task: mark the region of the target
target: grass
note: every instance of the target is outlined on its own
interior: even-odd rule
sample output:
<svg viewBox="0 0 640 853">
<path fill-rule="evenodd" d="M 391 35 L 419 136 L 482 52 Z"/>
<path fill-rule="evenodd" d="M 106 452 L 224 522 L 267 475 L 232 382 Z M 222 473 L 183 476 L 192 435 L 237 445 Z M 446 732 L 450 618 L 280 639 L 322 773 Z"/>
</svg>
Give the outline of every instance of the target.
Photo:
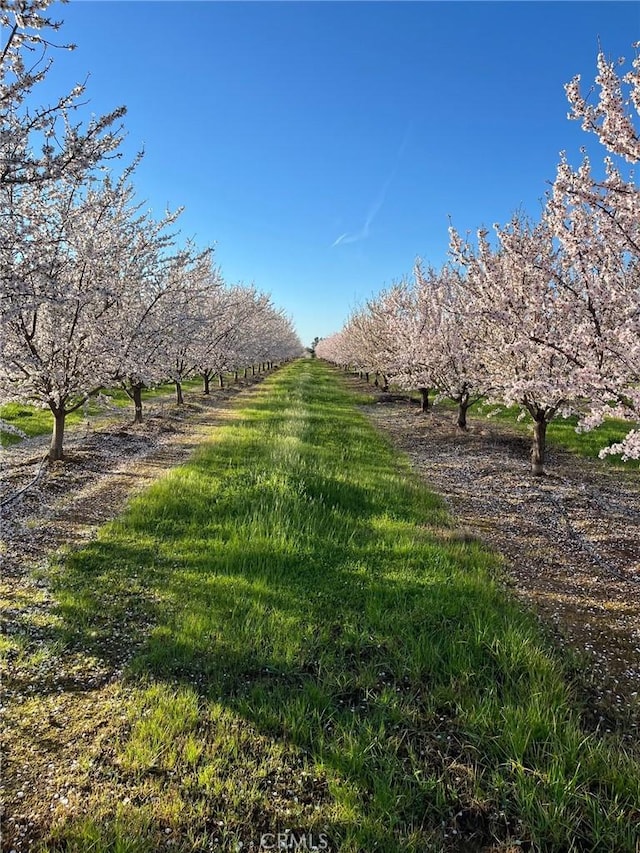
<svg viewBox="0 0 640 853">
<path fill-rule="evenodd" d="M 440 499 L 430 494 L 357 410 L 358 397 L 342 387 L 335 371 L 307 359 L 279 370 L 236 407 L 236 419 L 216 433 L 194 458 L 141 495 L 85 549 L 70 554 L 54 571 L 59 610 L 55 639 L 72 656 L 100 657 L 127 676 L 108 749 L 89 759 L 80 746 L 76 758 L 89 766 L 81 810 L 57 819 L 40 849 L 74 851 L 245 850 L 282 832 L 290 845 L 302 837 L 346 853 L 500 850 L 636 852 L 640 819 L 640 757 L 625 752 L 617 735 L 586 731 L 566 668 L 531 616 L 503 592 L 495 558 L 477 543 L 458 535 Z M 30 713 L 43 713 L 37 699 Z"/>
<path fill-rule="evenodd" d="M 0 418 L 21 430 L 28 438 L 51 433 L 53 425 L 52 412 L 47 408 L 42 408 L 21 403 L 6 403 L 0 406 Z M 72 428 L 82 424 L 89 418 L 104 415 L 105 407 L 92 398 L 85 406 L 69 414 L 66 419 L 66 427 Z M 109 407 L 125 408 L 134 406 L 124 390 L 116 388 L 105 391 Z M 143 403 L 161 397 L 165 397 L 176 392 L 172 382 L 145 391 L 143 395 Z M 20 436 L 0 431 L 0 446 L 8 446 L 22 441 Z M 198 391 L 201 387 L 201 380 L 196 379 L 183 382 L 183 391 Z"/>
</svg>

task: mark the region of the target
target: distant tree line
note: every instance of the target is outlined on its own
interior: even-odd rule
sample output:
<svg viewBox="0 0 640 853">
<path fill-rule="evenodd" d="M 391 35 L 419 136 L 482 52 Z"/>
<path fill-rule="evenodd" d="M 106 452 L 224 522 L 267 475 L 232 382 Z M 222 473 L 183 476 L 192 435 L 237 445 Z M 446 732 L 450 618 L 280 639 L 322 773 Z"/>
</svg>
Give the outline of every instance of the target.
<svg viewBox="0 0 640 853">
<path fill-rule="evenodd" d="M 50 407 L 54 419 L 50 459 L 62 459 L 65 417 L 105 387 L 122 386 L 133 400 L 136 420 L 142 420 L 142 390 L 169 379 L 175 382 L 178 402 L 182 401 L 182 381 L 201 373 L 206 394 L 212 377 L 258 364 L 280 362 L 301 354 L 302 346 L 289 318 L 253 286 L 226 283 L 213 263 L 213 248 L 198 248 L 174 230 L 180 210 L 157 219 L 137 201 L 132 180 L 139 158 L 119 174 L 113 173 L 123 135 L 124 106 L 83 126 L 77 119 L 85 89 L 79 85 L 50 105 L 35 105 L 34 92 L 51 67 L 53 47 L 49 39 L 61 26 L 46 15 L 50 0 L 5 0 L 0 9 L 0 23 L 4 40 L 0 45 L 0 378 L 1 398 Z"/>
</svg>

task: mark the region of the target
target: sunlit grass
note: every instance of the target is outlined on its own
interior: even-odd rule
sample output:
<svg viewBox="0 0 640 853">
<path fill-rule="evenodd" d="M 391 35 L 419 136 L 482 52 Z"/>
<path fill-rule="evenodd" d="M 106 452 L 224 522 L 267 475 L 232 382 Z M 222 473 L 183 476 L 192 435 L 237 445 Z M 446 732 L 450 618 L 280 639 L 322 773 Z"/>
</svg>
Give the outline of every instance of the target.
<svg viewBox="0 0 640 853">
<path fill-rule="evenodd" d="M 281 369 L 237 408 L 237 419 L 217 432 L 192 460 L 133 501 L 125 514 L 55 571 L 63 635 L 70 648 L 118 662 L 127 656 L 127 728 L 120 738 L 113 763 L 100 769 L 108 786 L 93 785 L 83 817 L 58 823 L 48 843 L 53 850 L 158 850 L 170 836 L 176 850 L 233 850 L 259 843 L 261 833 L 293 830 L 330 838 L 330 849 L 344 851 L 466 851 L 511 844 L 534 850 L 636 851 L 640 813 L 640 763 L 625 753 L 614 736 L 586 733 L 562 664 L 533 619 L 502 591 L 496 559 L 477 543 L 458 536 L 442 502 L 413 477 L 407 464 L 371 427 L 335 374 L 320 363 L 307 360 Z M 124 793 L 113 800 L 113 785 Z"/>
</svg>

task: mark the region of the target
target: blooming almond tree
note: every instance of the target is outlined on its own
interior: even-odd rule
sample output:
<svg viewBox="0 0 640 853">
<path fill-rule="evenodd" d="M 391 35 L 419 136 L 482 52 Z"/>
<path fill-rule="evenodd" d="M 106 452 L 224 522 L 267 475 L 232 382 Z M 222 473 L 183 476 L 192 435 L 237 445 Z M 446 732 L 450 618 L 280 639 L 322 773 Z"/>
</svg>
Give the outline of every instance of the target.
<svg viewBox="0 0 640 853">
<path fill-rule="evenodd" d="M 271 333 L 271 340 L 269 350 L 268 360 L 271 365 L 275 363 L 286 363 L 303 355 L 304 348 L 292 320 L 282 308 L 274 311 Z"/>
<path fill-rule="evenodd" d="M 608 61 L 601 50 L 597 58 L 598 73 L 595 80 L 599 90 L 599 96 L 596 104 L 589 103 L 588 99 L 583 96 L 580 89 L 580 74 L 564 87 L 571 106 L 570 118 L 581 121 L 584 130 L 595 133 L 609 151 L 619 155 L 632 163 L 640 162 L 640 137 L 631 112 L 632 105 L 636 113 L 640 113 L 640 54 L 635 57 L 630 71 L 620 77 L 616 71 L 616 64 L 623 64 Z M 637 50 L 640 46 L 640 41 L 632 45 Z M 624 90 L 628 86 L 628 95 Z"/>
<path fill-rule="evenodd" d="M 630 186 L 623 198 L 626 208 L 635 195 L 637 220 L 635 224 L 620 211 L 618 190 L 606 186 L 612 181 L 619 187 L 617 171 L 608 163 L 606 180 L 596 186 L 587 160 L 574 173 L 564 160 L 560 165 L 545 213 L 546 220 L 557 236 L 559 245 L 556 286 L 565 292 L 572 306 L 572 327 L 568 330 L 565 350 L 575 354 L 576 368 L 582 378 L 585 397 L 589 397 L 589 414 L 582 419 L 582 428 L 596 426 L 606 416 L 640 419 L 640 256 L 631 244 L 640 237 L 640 207 L 637 190 Z M 632 430 L 622 444 L 610 452 L 623 452 L 627 458 L 636 456 L 640 450 L 637 431 Z"/>
<path fill-rule="evenodd" d="M 343 342 L 346 347 L 348 358 L 347 362 L 351 368 L 365 374 L 367 382 L 371 372 L 376 374 L 375 384 L 378 385 L 378 375 L 383 374 L 383 386 L 387 386 L 387 373 L 395 367 L 395 354 L 392 344 L 387 335 L 387 317 L 389 310 L 388 305 L 398 298 L 401 286 L 397 285 L 388 292 L 383 291 L 377 298 L 373 298 L 364 306 L 352 312 L 343 329 Z"/>
<path fill-rule="evenodd" d="M 243 351 L 243 345 L 251 330 L 255 314 L 259 314 L 267 305 L 266 301 L 260 299 L 255 288 L 242 285 L 235 285 L 231 287 L 221 287 L 212 293 L 206 307 L 207 317 L 203 330 L 201 352 L 198 357 L 199 371 L 203 377 L 204 393 L 209 393 L 211 379 L 218 375 L 222 387 L 224 372 L 246 367 L 248 357 Z"/>
<path fill-rule="evenodd" d="M 303 351 L 302 344 L 291 320 L 284 311 L 274 306 L 269 295 L 258 291 L 252 287 L 245 290 L 244 305 L 242 320 L 236 331 L 233 349 L 230 355 L 231 361 L 236 370 L 243 365 L 265 364 L 270 367 L 277 363 L 282 363 L 301 356 Z"/>
<path fill-rule="evenodd" d="M 383 291 L 376 300 L 369 303 L 372 316 L 377 319 L 377 340 L 384 353 L 381 358 L 392 381 L 400 387 L 409 390 L 418 389 L 421 395 L 421 408 L 424 413 L 429 410 L 429 394 L 434 385 L 434 377 L 432 361 L 433 349 L 429 346 L 430 328 L 428 314 L 420 309 L 416 290 L 408 281 L 404 281 L 387 291 Z"/>
<path fill-rule="evenodd" d="M 585 359 L 583 354 L 573 349 L 577 342 L 571 338 L 573 317 L 571 295 L 555 286 L 553 235 L 543 222 L 533 227 L 516 215 L 505 229 L 495 226 L 497 245 L 494 249 L 488 241 L 488 231 L 478 231 L 477 246 L 462 240 L 454 229 L 450 229 L 452 256 L 463 271 L 462 286 L 470 295 L 473 306 L 473 321 L 490 387 L 489 399 L 509 406 L 516 404 L 533 419 L 532 470 L 534 475 L 543 475 L 547 425 L 558 414 L 569 415 L 584 392 L 582 378 L 576 371 L 576 361 Z"/>
<path fill-rule="evenodd" d="M 640 421 L 640 194 L 632 174 L 624 174 L 622 160 L 636 165 L 640 160 L 640 137 L 635 123 L 640 112 L 640 57 L 636 57 L 629 72 L 619 77 L 615 65 L 600 52 L 597 59 L 597 101 L 593 104 L 580 92 L 580 77 L 575 78 L 565 87 L 571 107 L 570 117 L 582 121 L 583 129 L 595 133 L 612 155 L 605 158 L 604 177 L 596 177 L 587 157 L 576 171 L 572 169 L 563 155 L 548 203 L 546 216 L 562 247 L 563 269 L 558 285 L 569 290 L 574 300 L 575 334 L 591 338 L 593 345 L 591 360 L 582 367 L 591 392 L 590 414 L 581 422 L 584 427 L 596 426 L 607 414 Z M 622 442 L 602 451 L 601 455 L 611 452 L 623 454 L 623 458 L 640 458 L 640 428 L 635 428 Z"/>
<path fill-rule="evenodd" d="M 161 344 L 158 349 L 158 363 L 165 376 L 175 383 L 177 404 L 184 405 L 184 399 L 182 386 L 184 381 L 198 372 L 204 337 L 206 339 L 208 318 L 207 307 L 215 292 L 221 285 L 218 273 L 212 269 L 212 248 L 199 251 L 192 244 L 187 243 L 186 248 L 173 259 L 166 271 L 166 285 L 171 297 L 162 301 L 162 327 Z"/>
<path fill-rule="evenodd" d="M 285 362 L 302 355 L 303 347 L 291 321 L 282 310 L 276 308 L 267 294 L 255 293 L 254 300 L 255 308 L 247 322 L 243 327 L 243 339 L 242 350 L 247 364 L 272 364 L 276 362 Z"/>
<path fill-rule="evenodd" d="M 317 359 L 318 358 L 341 367 L 346 370 L 351 363 L 351 355 L 348 345 L 347 336 L 344 329 L 340 331 L 320 339 L 317 343 L 315 349 Z"/>
<path fill-rule="evenodd" d="M 457 425 L 465 430 L 467 410 L 483 395 L 479 380 L 480 369 L 473 359 L 477 346 L 468 318 L 469 293 L 461 293 L 458 273 L 448 266 L 438 271 L 431 268 L 425 270 L 420 260 L 414 267 L 414 283 L 404 283 L 383 294 L 373 310 L 386 325 L 385 333 L 380 337 L 388 354 L 388 371 L 393 382 L 404 388 L 420 390 L 422 400 L 422 411 L 428 410 L 430 389 L 435 390 L 440 398 L 447 397 L 458 404 Z"/>
<path fill-rule="evenodd" d="M 202 275 L 208 274 L 208 249 L 203 257 L 188 244 L 183 248 L 175 248 L 176 234 L 166 233 L 166 228 L 178 218 L 179 211 L 156 223 L 148 214 L 131 221 L 129 248 L 120 271 L 122 286 L 118 315 L 114 318 L 113 347 L 114 372 L 109 383 L 122 386 L 134 404 L 134 423 L 142 423 L 142 394 L 145 389 L 166 380 L 171 373 L 168 351 L 175 340 L 176 328 L 180 328 L 183 318 L 181 314 L 189 297 L 183 291 L 185 287 L 185 271 L 200 264 Z"/>
<path fill-rule="evenodd" d="M 67 176 L 44 186 L 36 184 L 1 185 L 2 207 L 11 214 L 0 220 L 0 279 L 3 283 L 0 317 L 4 332 L 0 345 L 0 386 L 7 397 L 50 407 L 54 420 L 50 457 L 52 461 L 62 459 L 65 416 L 83 405 L 112 375 L 114 368 L 113 324 L 121 304 L 124 280 L 120 273 L 129 244 L 128 236 L 132 207 L 132 192 L 124 180 L 113 183 L 108 178 L 81 183 Z"/>
<path fill-rule="evenodd" d="M 483 363 L 481 343 L 475 332 L 473 294 L 463 290 L 458 271 L 448 266 L 437 272 L 432 269 L 425 271 L 419 260 L 414 268 L 415 284 L 415 308 L 417 317 L 421 318 L 420 348 L 418 354 L 423 364 L 429 363 L 428 374 L 439 396 L 452 400 L 458 406 L 456 422 L 460 429 L 467 430 L 467 410 L 489 392 L 490 380 Z"/>
<path fill-rule="evenodd" d="M 381 291 L 377 296 L 369 299 L 364 309 L 354 313 L 350 318 L 347 325 L 353 340 L 353 346 L 365 368 L 367 381 L 369 371 L 375 371 L 377 386 L 379 373 L 383 375 L 383 390 L 388 390 L 389 378 L 402 387 L 416 388 L 415 374 L 408 369 L 409 361 L 418 369 L 416 364 L 407 354 L 415 349 L 416 337 L 415 322 L 416 318 L 414 300 L 409 283 L 404 279 Z"/>
</svg>

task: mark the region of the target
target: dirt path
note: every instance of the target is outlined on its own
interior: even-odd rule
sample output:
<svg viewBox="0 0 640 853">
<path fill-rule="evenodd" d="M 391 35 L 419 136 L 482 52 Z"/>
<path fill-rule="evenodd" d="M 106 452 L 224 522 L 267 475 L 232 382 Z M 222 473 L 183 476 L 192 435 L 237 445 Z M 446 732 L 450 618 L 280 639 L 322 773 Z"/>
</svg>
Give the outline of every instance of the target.
<svg viewBox="0 0 640 853">
<path fill-rule="evenodd" d="M 180 409 L 172 403 L 160 402 L 147 406 L 144 424 L 132 426 L 130 411 L 109 418 L 111 424 L 95 430 L 78 429 L 67 436 L 64 463 L 40 466 L 49 444 L 48 435 L 30 439 L 4 450 L 0 501 L 10 501 L 2 506 L 2 575 L 0 583 L 0 622 L 5 643 L 2 665 L 2 770 L 0 781 L 2 851 L 26 851 L 36 841 L 45 827 L 54 826 L 71 809 L 80 814 L 85 796 L 98 781 L 99 768 L 109 767 L 117 737 L 125 737 L 129 721 L 121 714 L 127 688 L 120 679 L 128 657 L 126 651 L 107 662 L 79 651 L 71 652 L 56 642 L 60 621 L 45 569 L 57 549 L 79 546 L 93 538 L 99 526 L 119 514 L 130 497 L 184 461 L 229 416 L 232 399 L 240 392 L 250 394 L 251 388 L 239 387 L 214 392 L 208 397 L 195 395 Z M 78 763 L 79 743 L 86 758 L 83 765 Z M 99 785 L 109 787 L 109 778 L 100 778 Z M 112 790 L 116 802 L 124 793 Z M 39 475 L 36 483 L 21 493 Z"/>
<path fill-rule="evenodd" d="M 468 434 L 455 429 L 452 412 L 422 414 L 416 404 L 400 399 L 385 403 L 383 397 L 376 405 L 366 407 L 368 416 L 410 459 L 413 467 L 433 490 L 442 495 L 459 524 L 503 555 L 505 569 L 516 593 L 552 628 L 560 643 L 569 645 L 588 661 L 588 684 L 596 723 L 611 724 L 609 714 L 626 721 L 630 737 L 637 737 L 640 720 L 640 485 L 637 471 L 620 471 L 598 460 L 585 459 L 554 449 L 549 452 L 547 476 L 535 479 L 528 473 L 530 440 L 524 435 L 485 418 L 472 418 Z"/>
</svg>

